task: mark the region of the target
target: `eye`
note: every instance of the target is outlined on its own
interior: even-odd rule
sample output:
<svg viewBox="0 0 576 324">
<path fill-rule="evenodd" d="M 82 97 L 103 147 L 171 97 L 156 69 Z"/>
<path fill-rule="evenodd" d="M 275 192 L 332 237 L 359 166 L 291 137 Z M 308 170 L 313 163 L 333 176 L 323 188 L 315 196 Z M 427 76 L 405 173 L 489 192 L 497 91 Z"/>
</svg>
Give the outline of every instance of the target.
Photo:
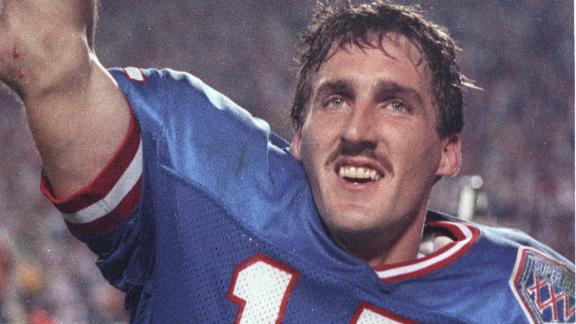
<svg viewBox="0 0 576 324">
<path fill-rule="evenodd" d="M 324 102 L 323 106 L 327 108 L 339 109 L 343 107 L 346 103 L 345 99 L 343 97 L 339 96 L 333 96 L 329 98 Z"/>
<path fill-rule="evenodd" d="M 411 107 L 406 104 L 402 101 L 395 100 L 390 102 L 385 105 L 385 108 L 390 110 L 394 112 L 404 113 L 408 113 L 412 112 L 412 111 Z"/>
</svg>

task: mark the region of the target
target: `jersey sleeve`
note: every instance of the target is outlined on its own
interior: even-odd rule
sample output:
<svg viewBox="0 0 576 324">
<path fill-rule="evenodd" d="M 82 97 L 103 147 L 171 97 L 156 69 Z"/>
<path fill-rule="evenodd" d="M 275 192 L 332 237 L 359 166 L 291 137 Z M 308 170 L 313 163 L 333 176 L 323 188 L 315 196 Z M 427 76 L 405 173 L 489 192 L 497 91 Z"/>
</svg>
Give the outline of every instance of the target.
<svg viewBox="0 0 576 324">
<path fill-rule="evenodd" d="M 127 293 L 126 304 L 138 303 L 146 274 L 152 264 L 152 259 L 146 257 L 153 248 L 153 244 L 149 237 L 149 231 L 144 230 L 141 218 L 140 206 L 142 183 L 142 167 L 143 163 L 141 134 L 138 122 L 131 113 L 130 125 L 124 141 L 110 161 L 90 184 L 67 197 L 55 197 L 48 178 L 42 173 L 40 184 L 41 191 L 62 214 L 66 224 L 72 234 L 87 245 L 98 257 L 97 265 L 105 278 L 115 287 Z"/>
<path fill-rule="evenodd" d="M 225 96 L 190 74 L 171 70 L 142 70 L 133 68 L 111 70 L 113 76 L 124 91 L 142 130 L 144 165 L 144 191 L 157 201 L 150 207 L 163 206 L 177 204 L 168 197 L 171 185 L 163 184 L 163 175 L 168 173 L 218 201 L 242 222 L 248 224 L 261 224 L 262 205 L 275 208 L 286 196 L 286 188 L 298 189 L 289 183 L 302 180 L 304 186 L 304 177 L 295 179 L 294 174 L 301 174 L 300 166 L 288 153 L 289 144 L 274 134 L 267 123 L 255 117 Z M 256 200 L 263 203 L 254 204 Z"/>
<path fill-rule="evenodd" d="M 109 70 L 130 105 L 132 117 L 129 130 L 121 147 L 93 182 L 69 197 L 54 197 L 48 178 L 42 176 L 41 190 L 61 212 L 70 231 L 98 255 L 97 265 L 107 280 L 116 287 L 129 293 L 127 303 L 139 301 L 146 296 L 147 282 L 153 282 L 153 273 L 158 264 L 155 260 L 166 256 L 158 255 L 161 243 L 176 236 L 175 207 L 179 202 L 174 200 L 174 188 L 166 179 L 178 179 L 192 184 L 203 194 L 212 197 L 227 207 L 231 213 L 245 217 L 256 217 L 262 214 L 262 204 L 253 204 L 243 197 L 258 195 L 267 201 L 266 206 L 276 206 L 291 203 L 280 199 L 285 196 L 286 181 L 294 181 L 290 168 L 300 171 L 296 162 L 292 161 L 281 168 L 270 168 L 270 163 L 286 157 L 288 144 L 270 131 L 266 123 L 252 116 L 223 95 L 189 74 L 170 70 L 143 70 L 135 68 Z"/>
<path fill-rule="evenodd" d="M 67 197 L 56 197 L 53 193 L 50 182 L 43 172 L 40 187 L 42 192 L 62 214 L 71 233 L 79 237 L 98 236 L 111 231 L 124 222 L 136 207 L 140 196 L 142 168 L 142 152 L 139 127 L 131 113 L 130 125 L 126 138 L 111 160 L 90 184 Z"/>
</svg>

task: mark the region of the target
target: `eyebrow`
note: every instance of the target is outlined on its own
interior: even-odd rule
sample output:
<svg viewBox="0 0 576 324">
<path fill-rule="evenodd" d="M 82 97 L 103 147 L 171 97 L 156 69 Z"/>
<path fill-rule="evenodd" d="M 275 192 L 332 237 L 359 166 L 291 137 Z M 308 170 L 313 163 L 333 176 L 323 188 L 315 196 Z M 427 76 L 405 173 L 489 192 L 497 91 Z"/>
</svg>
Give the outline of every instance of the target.
<svg viewBox="0 0 576 324">
<path fill-rule="evenodd" d="M 355 93 L 354 88 L 351 82 L 347 80 L 343 79 L 337 79 L 339 80 L 334 80 L 323 82 L 318 88 L 314 97 L 315 102 L 316 101 L 321 98 L 323 98 L 331 94 L 337 94 L 341 95 L 346 98 L 355 98 Z"/>
<path fill-rule="evenodd" d="M 412 101 L 421 106 L 424 104 L 424 100 L 420 94 L 417 90 L 411 87 L 405 86 L 393 81 L 379 81 L 376 87 L 374 98 L 378 102 L 387 100 L 391 98 L 403 98 L 407 100 Z"/>
</svg>

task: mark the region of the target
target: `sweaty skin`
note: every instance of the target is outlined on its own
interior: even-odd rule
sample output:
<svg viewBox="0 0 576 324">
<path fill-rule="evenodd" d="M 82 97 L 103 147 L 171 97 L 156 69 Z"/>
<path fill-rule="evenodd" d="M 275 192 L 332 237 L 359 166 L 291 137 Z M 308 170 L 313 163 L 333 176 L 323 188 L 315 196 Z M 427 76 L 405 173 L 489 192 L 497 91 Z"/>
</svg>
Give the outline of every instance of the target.
<svg viewBox="0 0 576 324">
<path fill-rule="evenodd" d="M 312 91 L 303 125 L 294 138 L 291 149 L 294 156 L 302 161 L 313 192 L 314 199 L 320 214 L 330 233 L 337 242 L 352 253 L 363 258 L 373 267 L 415 259 L 421 239 L 429 194 L 437 177 L 454 175 L 460 168 L 460 140 L 458 136 L 441 138 L 436 130 L 437 113 L 430 87 L 430 72 L 415 45 L 401 36 L 392 34 L 383 39 L 384 53 L 380 47 L 362 49 L 350 46 L 336 49 L 332 56 L 322 65 L 311 81 Z"/>
</svg>

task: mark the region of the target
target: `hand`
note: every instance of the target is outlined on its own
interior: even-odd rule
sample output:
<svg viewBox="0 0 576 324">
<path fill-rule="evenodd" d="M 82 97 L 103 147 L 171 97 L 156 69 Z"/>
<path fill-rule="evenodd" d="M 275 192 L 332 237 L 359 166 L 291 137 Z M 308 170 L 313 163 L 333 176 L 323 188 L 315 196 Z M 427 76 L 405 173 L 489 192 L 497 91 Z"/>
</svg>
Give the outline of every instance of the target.
<svg viewBox="0 0 576 324">
<path fill-rule="evenodd" d="M 64 78 L 71 77 L 65 73 L 73 70 L 78 71 L 78 66 L 86 63 L 88 38 L 86 34 L 87 27 L 93 25 L 94 0 L 0 0 L 0 79 L 6 83 L 22 96 L 30 95 L 36 92 L 45 90 Z"/>
</svg>

